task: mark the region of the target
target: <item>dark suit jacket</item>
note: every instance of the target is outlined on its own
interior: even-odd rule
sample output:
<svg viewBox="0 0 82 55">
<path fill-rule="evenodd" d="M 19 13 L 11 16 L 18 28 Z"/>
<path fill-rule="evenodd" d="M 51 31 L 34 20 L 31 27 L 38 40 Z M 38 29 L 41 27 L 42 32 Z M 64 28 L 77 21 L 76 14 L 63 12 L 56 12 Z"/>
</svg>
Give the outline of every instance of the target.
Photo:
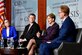
<svg viewBox="0 0 82 55">
<path fill-rule="evenodd" d="M 59 32 L 59 25 L 56 23 L 52 24 L 54 25 L 48 27 L 46 31 L 46 34 L 44 35 L 43 42 L 51 41 L 58 36 Z"/>
<path fill-rule="evenodd" d="M 28 29 L 30 25 L 29 23 L 27 26 L 26 26 L 22 35 L 23 36 L 19 37 L 23 39 L 26 38 L 28 42 L 31 38 L 35 37 L 37 31 L 41 29 L 40 28 L 38 24 L 34 22 L 29 31 L 28 30 Z"/>
<path fill-rule="evenodd" d="M 62 25 L 59 32 L 59 36 L 55 39 L 54 39 L 53 43 L 54 42 L 60 43 L 64 41 L 67 42 L 74 42 L 76 39 L 76 32 L 77 34 L 74 23 L 70 17 L 68 16 L 62 24 Z"/>
</svg>

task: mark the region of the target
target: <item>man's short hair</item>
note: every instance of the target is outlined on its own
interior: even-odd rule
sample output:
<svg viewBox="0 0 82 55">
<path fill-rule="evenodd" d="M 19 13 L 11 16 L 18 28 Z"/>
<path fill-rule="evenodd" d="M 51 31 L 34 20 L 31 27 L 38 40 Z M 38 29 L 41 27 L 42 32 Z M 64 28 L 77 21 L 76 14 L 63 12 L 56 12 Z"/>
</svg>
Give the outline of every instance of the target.
<svg viewBox="0 0 82 55">
<path fill-rule="evenodd" d="M 31 15 L 35 17 L 33 18 L 36 18 L 36 15 L 34 13 L 30 13 L 28 17 Z"/>
<path fill-rule="evenodd" d="M 50 17 L 55 20 L 53 21 L 55 21 L 56 17 L 53 13 L 49 13 L 51 14 L 47 15 L 48 18 L 48 16 Z"/>
<path fill-rule="evenodd" d="M 66 5 L 61 5 L 60 7 L 61 11 L 65 13 L 67 15 L 69 15 L 70 11 L 69 7 Z"/>
</svg>

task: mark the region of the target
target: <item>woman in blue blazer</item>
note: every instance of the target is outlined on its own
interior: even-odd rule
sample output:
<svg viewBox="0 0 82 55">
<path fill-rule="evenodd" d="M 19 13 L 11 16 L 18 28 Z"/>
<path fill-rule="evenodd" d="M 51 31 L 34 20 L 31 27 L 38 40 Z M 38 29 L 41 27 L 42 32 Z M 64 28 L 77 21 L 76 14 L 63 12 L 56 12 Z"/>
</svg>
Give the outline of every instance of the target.
<svg viewBox="0 0 82 55">
<path fill-rule="evenodd" d="M 17 35 L 15 27 L 11 26 L 10 25 L 8 20 L 4 20 L 5 29 L 4 27 L 2 30 L 2 35 L 3 39 L 5 39 L 13 37 L 14 41 L 17 37 Z"/>
<path fill-rule="evenodd" d="M 9 38 L 13 38 L 11 39 L 15 40 L 17 39 L 17 33 L 15 27 L 11 26 L 10 25 L 9 21 L 7 19 L 5 20 L 4 21 L 4 26 L 6 27 L 2 29 L 2 38 L 6 40 Z M 6 41 L 5 40 L 5 42 L 6 42 Z"/>
</svg>

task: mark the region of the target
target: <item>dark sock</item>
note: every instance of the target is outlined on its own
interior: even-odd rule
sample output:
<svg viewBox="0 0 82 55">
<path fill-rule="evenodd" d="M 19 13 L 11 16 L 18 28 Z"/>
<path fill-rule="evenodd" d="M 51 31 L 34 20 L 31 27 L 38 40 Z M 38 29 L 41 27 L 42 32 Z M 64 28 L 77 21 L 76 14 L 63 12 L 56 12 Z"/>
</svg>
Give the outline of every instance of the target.
<svg viewBox="0 0 82 55">
<path fill-rule="evenodd" d="M 27 55 L 28 53 L 28 49 L 26 47 L 24 50 L 24 55 Z"/>
</svg>

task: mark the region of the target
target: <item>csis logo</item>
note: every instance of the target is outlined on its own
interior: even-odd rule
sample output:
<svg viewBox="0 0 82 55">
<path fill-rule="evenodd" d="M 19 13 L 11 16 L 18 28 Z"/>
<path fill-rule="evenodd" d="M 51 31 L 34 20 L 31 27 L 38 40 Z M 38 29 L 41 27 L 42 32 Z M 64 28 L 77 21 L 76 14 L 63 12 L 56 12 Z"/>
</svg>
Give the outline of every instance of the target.
<svg viewBox="0 0 82 55">
<path fill-rule="evenodd" d="M 77 11 L 71 11 L 70 13 L 70 17 L 79 17 L 79 10 L 75 10 Z"/>
<path fill-rule="evenodd" d="M 15 1 L 14 4 L 16 6 L 20 6 L 28 2 L 24 1 Z"/>
</svg>

